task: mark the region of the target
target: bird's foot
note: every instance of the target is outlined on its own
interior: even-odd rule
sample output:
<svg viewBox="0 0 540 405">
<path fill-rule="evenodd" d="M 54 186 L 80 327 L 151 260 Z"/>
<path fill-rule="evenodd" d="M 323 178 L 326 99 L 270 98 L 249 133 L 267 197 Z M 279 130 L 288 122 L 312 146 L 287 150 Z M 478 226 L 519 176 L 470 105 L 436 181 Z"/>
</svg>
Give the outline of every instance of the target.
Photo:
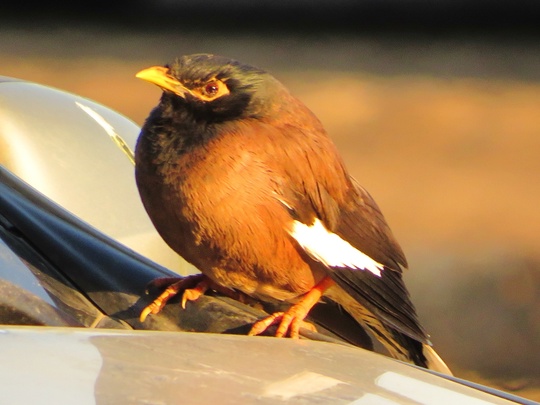
<svg viewBox="0 0 540 405">
<path fill-rule="evenodd" d="M 189 300 L 195 300 L 207 290 L 202 291 L 207 279 L 203 274 L 197 274 L 180 278 L 160 278 L 152 281 L 150 286 L 151 288 L 167 286 L 167 287 L 151 304 L 144 308 L 140 315 L 140 322 L 143 322 L 149 314 L 155 314 L 159 313 L 170 299 L 177 295 L 180 291 L 185 290 L 182 299 L 182 307 L 185 308 L 185 303 Z M 193 290 L 197 290 L 195 292 L 185 293 Z"/>
<path fill-rule="evenodd" d="M 184 310 L 188 301 L 195 301 L 202 295 L 207 291 L 210 285 L 210 279 L 205 277 L 193 288 L 185 289 L 181 300 L 181 305 Z"/>
<path fill-rule="evenodd" d="M 255 323 L 252 327 L 248 335 L 252 336 L 261 334 L 273 325 L 279 323 L 279 325 L 275 334 L 276 337 L 283 337 L 287 335 L 292 338 L 299 338 L 299 332 L 301 327 L 306 328 L 313 331 L 317 331 L 314 325 L 303 320 L 308 314 L 303 309 L 299 311 L 293 306 L 286 312 L 277 312 Z"/>
<path fill-rule="evenodd" d="M 168 301 L 183 291 L 181 302 L 182 309 L 185 309 L 188 301 L 195 301 L 209 289 L 216 291 L 223 295 L 243 303 L 251 303 L 253 299 L 242 293 L 217 284 L 203 274 L 196 274 L 180 278 L 176 277 L 160 278 L 154 280 L 149 283 L 148 289 L 166 288 L 151 304 L 144 308 L 140 315 L 140 322 L 144 322 L 149 314 L 156 314 L 161 311 Z"/>
<path fill-rule="evenodd" d="M 300 327 L 304 327 L 316 332 L 315 326 L 309 323 L 304 321 L 312 307 L 317 303 L 326 289 L 333 285 L 333 281 L 328 277 L 326 277 L 322 280 L 303 296 L 299 302 L 292 306 L 285 312 L 277 312 L 255 323 L 252 327 L 249 333 L 250 336 L 262 334 L 265 331 L 272 325 L 279 323 L 275 336 L 282 337 L 288 335 L 292 338 L 298 338 Z"/>
</svg>

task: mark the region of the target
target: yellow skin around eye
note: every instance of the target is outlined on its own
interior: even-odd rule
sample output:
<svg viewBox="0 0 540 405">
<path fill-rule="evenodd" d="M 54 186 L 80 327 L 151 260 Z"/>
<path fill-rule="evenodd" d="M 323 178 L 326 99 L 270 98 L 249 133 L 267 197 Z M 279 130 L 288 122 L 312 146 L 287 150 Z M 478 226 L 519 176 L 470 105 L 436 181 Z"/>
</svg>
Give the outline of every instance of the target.
<svg viewBox="0 0 540 405">
<path fill-rule="evenodd" d="M 215 79 L 211 79 L 201 87 L 191 90 L 191 93 L 198 98 L 204 101 L 211 101 L 231 93 L 223 81 Z M 208 94 L 206 91 L 208 85 L 213 85 L 217 87 L 217 91 L 212 94 Z"/>
</svg>

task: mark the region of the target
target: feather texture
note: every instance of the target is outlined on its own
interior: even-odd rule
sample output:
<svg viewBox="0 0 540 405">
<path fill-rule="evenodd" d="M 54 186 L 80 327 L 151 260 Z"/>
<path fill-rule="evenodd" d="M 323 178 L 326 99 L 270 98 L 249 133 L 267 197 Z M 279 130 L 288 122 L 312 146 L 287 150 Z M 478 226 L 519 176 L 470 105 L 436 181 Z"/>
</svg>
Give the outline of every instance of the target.
<svg viewBox="0 0 540 405">
<path fill-rule="evenodd" d="M 423 348 L 429 341 L 417 318 L 416 313 L 402 278 L 402 269 L 407 266 L 406 259 L 375 201 L 349 174 L 336 148 L 319 121 L 307 107 L 289 93 L 283 85 L 264 71 L 225 58 L 208 55 L 192 55 L 178 59 L 169 66 L 145 69 L 143 76 L 164 89 L 159 105 L 153 110 L 143 126 L 136 148 L 136 180 L 143 203 L 158 232 L 171 247 L 215 283 L 266 301 L 278 300 L 294 303 L 313 292 L 325 293 L 376 336 L 393 356 L 429 367 Z M 326 291 L 316 290 L 322 280 L 333 285 Z M 220 91 L 207 93 L 217 87 Z"/>
</svg>

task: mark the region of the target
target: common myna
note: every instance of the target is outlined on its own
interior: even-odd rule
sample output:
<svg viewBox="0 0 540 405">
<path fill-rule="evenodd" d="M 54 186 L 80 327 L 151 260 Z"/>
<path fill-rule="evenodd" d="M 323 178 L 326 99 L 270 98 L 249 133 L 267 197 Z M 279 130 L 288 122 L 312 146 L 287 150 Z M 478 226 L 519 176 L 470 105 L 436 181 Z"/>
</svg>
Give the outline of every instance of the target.
<svg viewBox="0 0 540 405">
<path fill-rule="evenodd" d="M 142 201 L 155 227 L 169 246 L 201 271 L 202 275 L 184 279 L 172 285 L 140 315 L 142 322 L 149 313 L 157 313 L 171 296 L 183 289 L 183 302 L 196 299 L 209 288 L 239 293 L 266 302 L 282 301 L 292 304 L 286 312 L 279 312 L 254 324 L 250 334 L 260 334 L 273 324 L 278 324 L 276 335 L 297 337 L 304 318 L 323 295 L 339 304 L 382 343 L 393 357 L 426 367 L 449 373 L 447 367 L 431 347 L 426 333 L 421 326 L 402 278 L 402 270 L 408 264 L 374 199 L 349 174 L 335 146 L 314 114 L 276 79 L 263 70 L 223 57 L 206 54 L 181 56 L 170 64 L 141 70 L 136 76 L 159 86 L 163 91 L 159 104 L 153 109 L 143 125 L 136 147 L 136 180 Z"/>
</svg>

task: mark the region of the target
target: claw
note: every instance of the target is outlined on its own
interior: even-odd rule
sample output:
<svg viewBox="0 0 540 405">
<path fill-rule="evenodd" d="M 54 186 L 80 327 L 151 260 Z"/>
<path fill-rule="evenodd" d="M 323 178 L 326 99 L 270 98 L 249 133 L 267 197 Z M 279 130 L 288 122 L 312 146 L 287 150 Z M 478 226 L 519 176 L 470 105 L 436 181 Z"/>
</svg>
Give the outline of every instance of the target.
<svg viewBox="0 0 540 405">
<path fill-rule="evenodd" d="M 317 331 L 316 327 L 312 324 L 306 321 L 304 321 L 302 316 L 307 316 L 307 314 L 296 316 L 288 312 L 278 312 L 274 313 L 268 317 L 256 322 L 252 327 L 248 335 L 253 336 L 258 335 L 266 331 L 272 325 L 279 323 L 278 327 L 275 334 L 275 337 L 281 337 L 288 336 L 292 338 L 299 338 L 300 334 L 300 328 L 305 328 L 315 332 Z"/>
<path fill-rule="evenodd" d="M 141 323 L 144 322 L 147 317 L 150 313 L 155 314 L 159 313 L 163 306 L 164 305 L 161 306 L 155 302 L 152 302 L 151 304 L 144 308 L 140 315 L 139 319 Z"/>
<path fill-rule="evenodd" d="M 251 329 L 247 335 L 252 336 L 258 335 L 266 331 L 269 327 L 278 322 L 282 319 L 284 312 L 277 312 L 265 318 L 254 323 Z"/>
<path fill-rule="evenodd" d="M 307 293 L 302 298 L 299 302 L 292 306 L 285 312 L 277 312 L 263 319 L 256 322 L 252 327 L 248 335 L 252 336 L 261 334 L 271 326 L 280 322 L 275 335 L 277 337 L 282 337 L 288 335 L 292 338 L 299 338 L 299 331 L 302 326 L 316 332 L 315 326 L 309 323 L 304 321 L 312 307 L 317 303 L 325 290 L 331 286 L 333 282 L 329 277 L 325 277 Z"/>
<path fill-rule="evenodd" d="M 161 284 L 167 284 L 172 282 L 154 301 L 142 310 L 139 321 L 143 323 L 149 314 L 156 314 L 160 312 L 169 300 L 178 294 L 182 290 L 188 291 L 189 287 L 195 286 L 195 288 L 206 280 L 205 276 L 201 274 L 194 275 L 178 279 L 168 278 L 163 281 L 160 279 L 155 280 L 150 283 L 153 286 Z M 185 306 L 184 299 L 183 301 L 183 307 Z M 198 298 L 202 294 L 199 294 Z"/>
<path fill-rule="evenodd" d="M 205 278 L 197 284 L 194 288 L 185 290 L 182 296 L 181 305 L 185 310 L 187 301 L 195 301 L 208 290 L 210 284 L 209 279 Z"/>
<path fill-rule="evenodd" d="M 184 310 L 188 301 L 195 301 L 209 289 L 216 290 L 224 295 L 243 302 L 250 302 L 251 298 L 244 294 L 219 285 L 214 282 L 210 279 L 202 274 L 197 274 L 181 278 L 162 278 L 156 279 L 150 282 L 147 289 L 152 290 L 158 288 L 168 286 L 153 302 L 143 309 L 140 315 L 140 322 L 144 322 L 149 314 L 156 314 L 160 312 L 169 300 L 178 294 L 183 290 L 181 305 Z"/>
</svg>

